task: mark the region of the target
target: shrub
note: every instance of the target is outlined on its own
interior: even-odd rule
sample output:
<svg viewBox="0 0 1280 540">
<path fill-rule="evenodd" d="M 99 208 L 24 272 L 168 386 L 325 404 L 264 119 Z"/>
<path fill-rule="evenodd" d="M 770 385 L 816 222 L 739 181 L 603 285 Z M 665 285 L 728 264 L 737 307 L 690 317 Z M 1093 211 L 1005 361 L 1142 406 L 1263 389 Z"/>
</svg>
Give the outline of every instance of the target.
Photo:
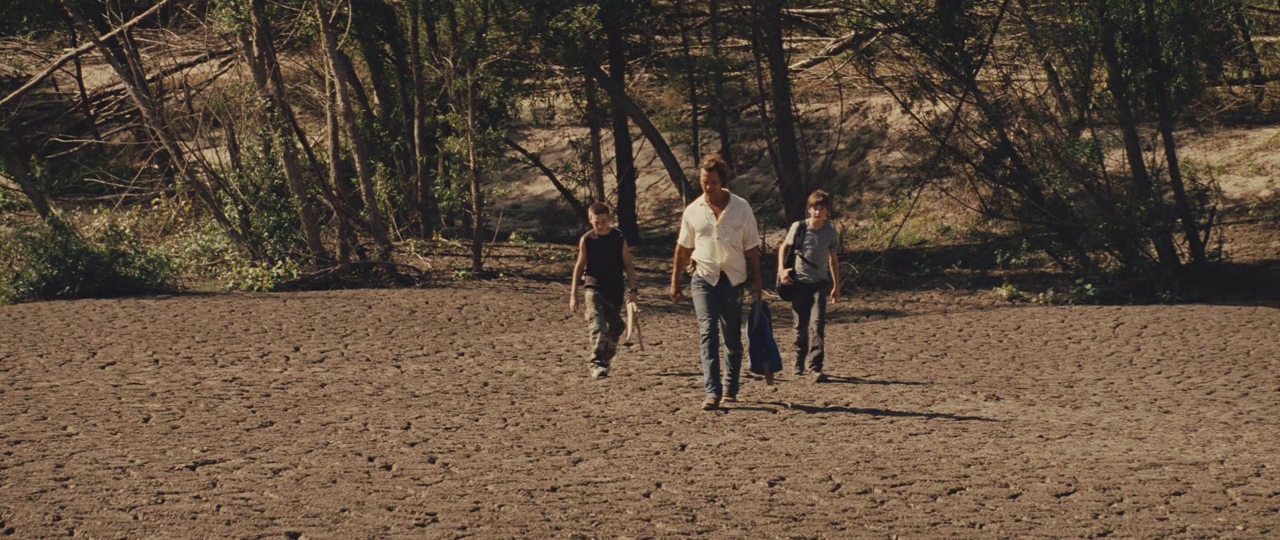
<svg viewBox="0 0 1280 540">
<path fill-rule="evenodd" d="M 233 289 L 258 292 L 267 292 L 279 290 L 281 286 L 290 281 L 299 278 L 301 274 L 301 267 L 297 262 L 291 259 L 282 259 L 273 263 L 259 262 L 240 262 L 229 266 L 221 278 L 223 284 Z"/>
<path fill-rule="evenodd" d="M 30 204 L 20 193 L 5 189 L 0 189 L 0 214 L 15 213 L 15 212 L 26 211 L 30 209 Z"/>
<path fill-rule="evenodd" d="M 130 229 L 111 224 L 85 238 L 67 226 L 22 225 L 0 234 L 0 259 L 8 262 L 0 268 L 0 304 L 36 300 L 108 297 L 171 290 L 176 270 L 169 256 L 144 245 Z"/>
<path fill-rule="evenodd" d="M 266 261 L 252 261 L 237 250 L 225 232 L 212 221 L 208 221 L 200 228 L 184 232 L 175 239 L 171 248 L 180 262 L 185 274 L 189 277 L 216 282 L 218 289 L 268 292 L 279 290 L 284 284 L 301 276 L 301 264 L 286 255 Z"/>
<path fill-rule="evenodd" d="M 1012 284 L 1005 283 L 1002 285 L 992 290 L 993 295 L 1000 300 L 1009 302 L 1013 302 L 1025 299 L 1025 294 Z"/>
</svg>

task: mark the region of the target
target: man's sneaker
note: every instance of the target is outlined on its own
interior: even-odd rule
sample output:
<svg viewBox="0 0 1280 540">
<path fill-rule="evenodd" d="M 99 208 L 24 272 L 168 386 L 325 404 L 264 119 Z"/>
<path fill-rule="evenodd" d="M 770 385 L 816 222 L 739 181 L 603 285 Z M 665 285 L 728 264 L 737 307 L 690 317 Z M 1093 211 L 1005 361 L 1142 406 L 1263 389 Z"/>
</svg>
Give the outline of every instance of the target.
<svg viewBox="0 0 1280 540">
<path fill-rule="evenodd" d="M 594 378 L 603 378 L 608 376 L 609 372 L 609 368 L 596 365 L 592 365 L 590 368 L 590 375 Z"/>
<path fill-rule="evenodd" d="M 737 395 L 726 395 L 723 400 L 723 402 L 730 403 L 736 403 L 738 400 L 736 396 Z"/>
<path fill-rule="evenodd" d="M 821 383 L 825 382 L 829 379 L 826 374 L 820 371 L 815 371 L 813 378 L 814 383 Z"/>
<path fill-rule="evenodd" d="M 719 408 L 720 400 L 714 397 L 709 397 L 704 400 L 701 407 L 703 411 L 710 411 L 715 410 Z"/>
</svg>

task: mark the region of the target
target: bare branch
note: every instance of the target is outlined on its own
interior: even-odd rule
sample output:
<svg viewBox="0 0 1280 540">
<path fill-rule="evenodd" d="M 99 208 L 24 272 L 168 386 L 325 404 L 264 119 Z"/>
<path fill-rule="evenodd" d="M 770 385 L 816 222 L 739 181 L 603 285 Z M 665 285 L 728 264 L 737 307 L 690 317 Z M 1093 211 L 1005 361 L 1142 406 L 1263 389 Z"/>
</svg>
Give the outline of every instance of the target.
<svg viewBox="0 0 1280 540">
<path fill-rule="evenodd" d="M 562 182 L 561 183 L 553 171 L 549 168 L 535 155 L 507 136 L 503 142 L 523 156 L 546 176 L 561 195 L 564 200 L 573 208 L 575 214 L 584 220 L 587 215 L 587 209 Z"/>
<path fill-rule="evenodd" d="M 68 62 L 80 55 L 94 48 L 96 41 L 105 41 L 135 25 L 155 13 L 172 0 L 161 0 L 156 5 L 129 21 L 96 39 L 92 39 L 60 57 L 44 70 L 31 78 L 28 82 L 7 96 L 0 100 L 0 108 L 25 94 Z"/>
<path fill-rule="evenodd" d="M 854 32 L 831 41 L 829 45 L 812 57 L 791 65 L 788 69 L 793 72 L 803 71 L 819 65 L 856 46 L 866 47 L 872 43 L 879 37 L 878 33 L 869 36 Z"/>
<path fill-rule="evenodd" d="M 1272 15 L 1280 15 L 1280 9 L 1273 8 L 1255 5 L 1245 2 L 1237 2 L 1244 8 L 1257 13 Z"/>
</svg>

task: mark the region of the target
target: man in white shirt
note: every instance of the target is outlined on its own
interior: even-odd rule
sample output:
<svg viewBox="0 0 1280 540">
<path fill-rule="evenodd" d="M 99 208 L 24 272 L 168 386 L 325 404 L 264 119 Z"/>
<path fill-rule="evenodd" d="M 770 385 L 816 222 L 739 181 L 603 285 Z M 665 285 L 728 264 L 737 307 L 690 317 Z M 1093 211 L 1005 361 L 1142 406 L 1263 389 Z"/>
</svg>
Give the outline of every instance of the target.
<svg viewBox="0 0 1280 540">
<path fill-rule="evenodd" d="M 749 278 L 753 302 L 759 302 L 762 294 L 760 266 L 761 242 L 754 213 L 747 202 L 725 189 L 725 183 L 730 177 L 730 168 L 718 154 L 712 154 L 700 166 L 700 184 L 705 194 L 688 205 L 684 211 L 674 257 L 670 293 L 673 303 L 681 298 L 680 275 L 691 258 L 694 263 L 690 285 L 699 325 L 705 396 L 703 410 L 718 409 L 721 401 L 734 402 L 737 398 L 743 353 L 741 334 L 743 287 Z M 727 353 L 725 360 L 726 373 L 722 384 L 719 351 L 721 333 Z"/>
</svg>

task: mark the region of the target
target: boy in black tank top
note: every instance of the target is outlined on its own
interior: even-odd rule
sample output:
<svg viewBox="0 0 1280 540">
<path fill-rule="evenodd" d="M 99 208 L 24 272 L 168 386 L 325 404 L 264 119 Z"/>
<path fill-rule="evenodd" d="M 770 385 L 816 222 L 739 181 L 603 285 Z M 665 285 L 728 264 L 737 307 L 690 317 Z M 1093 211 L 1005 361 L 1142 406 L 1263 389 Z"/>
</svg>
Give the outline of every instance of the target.
<svg viewBox="0 0 1280 540">
<path fill-rule="evenodd" d="M 590 207 L 588 215 L 592 228 L 580 238 L 578 258 L 574 268 L 570 293 L 570 310 L 576 314 L 579 307 L 577 291 L 581 282 L 586 290 L 585 300 L 592 351 L 589 366 L 589 374 L 594 378 L 607 377 L 612 358 L 616 355 L 618 340 L 625 328 L 620 312 L 623 305 L 624 289 L 630 289 L 629 302 L 636 302 L 638 291 L 636 287 L 635 273 L 626 240 L 618 229 L 612 228 L 609 206 L 598 202 Z M 627 283 L 624 287 L 624 272 Z"/>
</svg>

